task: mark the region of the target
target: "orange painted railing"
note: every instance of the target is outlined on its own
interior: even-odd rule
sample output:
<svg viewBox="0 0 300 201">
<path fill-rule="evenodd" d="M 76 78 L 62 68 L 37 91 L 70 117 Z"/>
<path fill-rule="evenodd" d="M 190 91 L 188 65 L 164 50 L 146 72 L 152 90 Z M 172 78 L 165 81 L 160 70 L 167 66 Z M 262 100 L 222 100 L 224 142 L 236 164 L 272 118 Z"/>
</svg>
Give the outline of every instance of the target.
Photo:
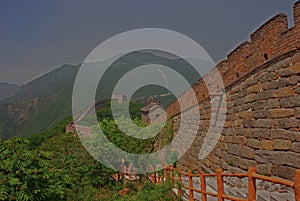
<svg viewBox="0 0 300 201">
<path fill-rule="evenodd" d="M 179 169 L 175 169 L 172 165 L 171 167 L 166 167 L 161 174 L 154 173 L 150 175 L 150 180 L 154 183 L 160 183 L 166 179 L 170 179 L 175 187 L 175 174 L 177 174 L 177 180 L 182 186 L 182 176 L 187 176 L 189 185 L 187 186 L 183 186 L 184 189 L 188 189 L 188 195 L 190 201 L 194 201 L 194 192 L 201 193 L 202 201 L 207 201 L 207 195 L 211 196 L 216 197 L 218 201 L 224 201 L 225 199 L 235 201 L 256 201 L 256 179 L 257 179 L 283 185 L 290 187 L 294 189 L 295 199 L 296 201 L 300 201 L 300 170 L 295 170 L 295 174 L 294 181 L 291 181 L 283 179 L 269 177 L 257 174 L 257 168 L 253 167 L 249 168 L 247 173 L 241 174 L 234 174 L 224 173 L 222 169 L 218 169 L 215 174 L 207 174 L 202 171 L 194 175 L 190 169 L 187 173 Z M 224 190 L 224 186 L 223 177 L 229 177 L 248 178 L 248 199 L 239 198 L 231 196 L 225 194 Z M 205 177 L 216 177 L 217 183 L 217 193 L 208 192 L 206 189 L 206 182 Z M 193 183 L 193 177 L 199 178 L 200 182 L 200 189 L 194 188 Z M 178 193 L 180 197 L 182 194 L 182 189 L 179 189 Z"/>
</svg>

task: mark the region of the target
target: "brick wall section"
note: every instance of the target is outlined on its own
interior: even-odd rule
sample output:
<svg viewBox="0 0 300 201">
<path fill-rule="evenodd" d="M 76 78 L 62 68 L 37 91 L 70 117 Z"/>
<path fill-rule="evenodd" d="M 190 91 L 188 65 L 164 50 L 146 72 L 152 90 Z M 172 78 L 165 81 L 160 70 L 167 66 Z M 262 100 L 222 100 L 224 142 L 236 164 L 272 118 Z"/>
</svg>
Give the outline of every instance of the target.
<svg viewBox="0 0 300 201">
<path fill-rule="evenodd" d="M 246 41 L 240 45 L 227 56 L 227 59 L 219 63 L 214 70 L 218 70 L 222 76 L 225 87 L 227 87 L 246 76 L 253 71 L 271 60 L 291 51 L 300 48 L 300 1 L 295 3 L 293 8 L 294 12 L 294 26 L 288 30 L 288 22 L 286 14 L 280 14 L 272 18 L 253 33 L 250 35 L 250 42 Z M 192 87 L 197 95 L 198 101 L 203 101 L 209 97 L 203 78 L 196 83 Z M 178 103 L 175 102 L 169 106 L 167 110 L 169 116 L 175 116 L 180 110 Z M 181 98 L 185 104 L 184 109 L 190 106 L 194 103 L 191 103 L 187 91 Z M 264 58 L 267 54 L 268 59 Z M 203 77 L 209 76 L 207 75 Z"/>
<path fill-rule="evenodd" d="M 179 162 L 187 168 L 199 168 L 209 171 L 214 171 L 218 168 L 222 168 L 231 172 L 245 172 L 249 166 L 258 166 L 258 172 L 267 175 L 273 175 L 293 180 L 294 169 L 300 168 L 300 2 L 296 2 L 294 8 L 294 27 L 288 29 L 286 16 L 282 14 L 275 16 L 251 35 L 251 41 L 243 43 L 230 54 L 227 59 L 218 64 L 216 68 L 220 71 L 226 88 L 227 114 L 222 134 L 217 145 L 209 155 L 202 160 L 198 159 L 200 149 L 210 124 L 211 108 L 208 92 L 203 79 L 196 84 L 179 99 L 184 103 L 183 109 L 199 110 L 201 116 L 199 128 L 189 127 L 195 121 L 192 116 L 185 122 L 186 130 L 183 131 L 186 137 L 193 129 L 197 129 L 198 135 L 190 148 L 181 158 Z M 175 134 L 180 121 L 178 102 L 174 102 L 167 110 L 169 116 L 173 116 Z M 191 90 L 195 91 L 199 102 L 197 106 L 188 99 Z"/>
</svg>

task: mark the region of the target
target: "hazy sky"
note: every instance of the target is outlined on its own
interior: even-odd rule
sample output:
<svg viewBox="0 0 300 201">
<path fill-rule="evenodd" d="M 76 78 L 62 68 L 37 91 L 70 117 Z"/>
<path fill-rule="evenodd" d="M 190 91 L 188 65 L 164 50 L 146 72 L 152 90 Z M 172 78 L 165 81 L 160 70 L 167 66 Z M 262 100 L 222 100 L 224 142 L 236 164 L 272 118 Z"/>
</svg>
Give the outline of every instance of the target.
<svg viewBox="0 0 300 201">
<path fill-rule="evenodd" d="M 249 40 L 249 35 L 267 20 L 277 14 L 282 12 L 288 15 L 290 26 L 292 25 L 292 7 L 295 0 L 225 0 L 197 0 L 184 1 L 170 0 L 122 0 L 118 1 L 74 0 L 65 1 L 61 0 L 51 0 L 47 1 L 33 0 L 20 1 L 16 0 L 0 0 L 0 82 L 6 82 L 25 83 L 46 72 L 66 63 L 77 64 L 83 61 L 90 52 L 103 41 L 115 35 L 132 29 L 143 28 L 163 28 L 173 30 L 188 36 L 200 44 L 210 55 L 216 63 L 225 58 L 227 54 L 244 40 Z"/>
</svg>

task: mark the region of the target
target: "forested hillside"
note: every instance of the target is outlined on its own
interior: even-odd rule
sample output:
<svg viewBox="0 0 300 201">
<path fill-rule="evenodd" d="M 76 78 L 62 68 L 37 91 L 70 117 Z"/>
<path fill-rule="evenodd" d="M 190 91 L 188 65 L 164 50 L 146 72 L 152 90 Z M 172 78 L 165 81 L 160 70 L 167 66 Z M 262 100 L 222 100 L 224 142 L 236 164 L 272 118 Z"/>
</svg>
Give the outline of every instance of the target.
<svg viewBox="0 0 300 201">
<path fill-rule="evenodd" d="M 0 200 L 61 200 L 114 200 L 118 201 L 145 200 L 172 200 L 177 199 L 171 191 L 171 185 L 167 183 L 160 185 L 156 185 L 144 180 L 137 184 L 128 183 L 125 187 L 129 189 L 128 195 L 122 197 L 118 194 L 124 187 L 122 182 L 113 180 L 111 176 L 115 171 L 106 167 L 90 156 L 81 143 L 77 135 L 73 133 L 65 133 L 65 125 L 72 119 L 66 119 L 59 124 L 45 133 L 31 135 L 27 138 L 16 137 L 8 140 L 0 140 Z M 109 109 L 110 104 L 98 111 L 99 124 L 108 138 L 116 145 L 132 153 L 148 153 L 155 150 L 155 144 L 157 144 L 158 138 L 153 138 L 145 141 L 139 140 L 134 141 L 129 137 L 124 137 L 123 133 L 118 129 L 112 119 Z M 135 118 L 135 123 L 141 126 L 145 126 L 138 117 L 139 105 L 131 103 L 131 116 Z M 128 118 L 123 117 L 125 122 Z"/>
</svg>

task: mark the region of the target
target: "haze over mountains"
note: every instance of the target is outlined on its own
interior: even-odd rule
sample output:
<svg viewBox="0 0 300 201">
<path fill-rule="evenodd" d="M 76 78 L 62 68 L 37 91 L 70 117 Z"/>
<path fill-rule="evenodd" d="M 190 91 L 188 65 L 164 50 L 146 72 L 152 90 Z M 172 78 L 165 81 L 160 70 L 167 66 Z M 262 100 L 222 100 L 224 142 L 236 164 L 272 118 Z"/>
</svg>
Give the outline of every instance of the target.
<svg viewBox="0 0 300 201">
<path fill-rule="evenodd" d="M 73 85 L 78 71 L 81 65 L 64 65 L 24 85 L 20 86 L 12 84 L 0 83 L 0 137 L 5 139 L 15 136 L 26 136 L 33 133 L 40 133 L 53 127 L 63 120 L 72 116 L 72 95 Z M 104 98 L 110 98 L 115 84 L 125 73 L 134 68 L 142 65 L 146 63 L 151 63 L 168 66 L 178 72 L 186 78 L 190 84 L 194 83 L 201 77 L 185 60 L 159 55 L 152 52 L 133 52 L 115 61 L 105 73 L 104 77 L 99 83 L 96 96 L 96 100 L 100 100 Z M 153 85 L 145 87 L 134 94 L 133 99 L 139 99 L 143 97 L 145 101 L 150 95 L 158 95 L 168 93 L 168 91 L 164 88 Z M 174 100 L 174 96 L 162 98 L 166 105 L 170 103 Z M 204 65 L 212 65 L 200 60 L 199 64 Z"/>
</svg>

